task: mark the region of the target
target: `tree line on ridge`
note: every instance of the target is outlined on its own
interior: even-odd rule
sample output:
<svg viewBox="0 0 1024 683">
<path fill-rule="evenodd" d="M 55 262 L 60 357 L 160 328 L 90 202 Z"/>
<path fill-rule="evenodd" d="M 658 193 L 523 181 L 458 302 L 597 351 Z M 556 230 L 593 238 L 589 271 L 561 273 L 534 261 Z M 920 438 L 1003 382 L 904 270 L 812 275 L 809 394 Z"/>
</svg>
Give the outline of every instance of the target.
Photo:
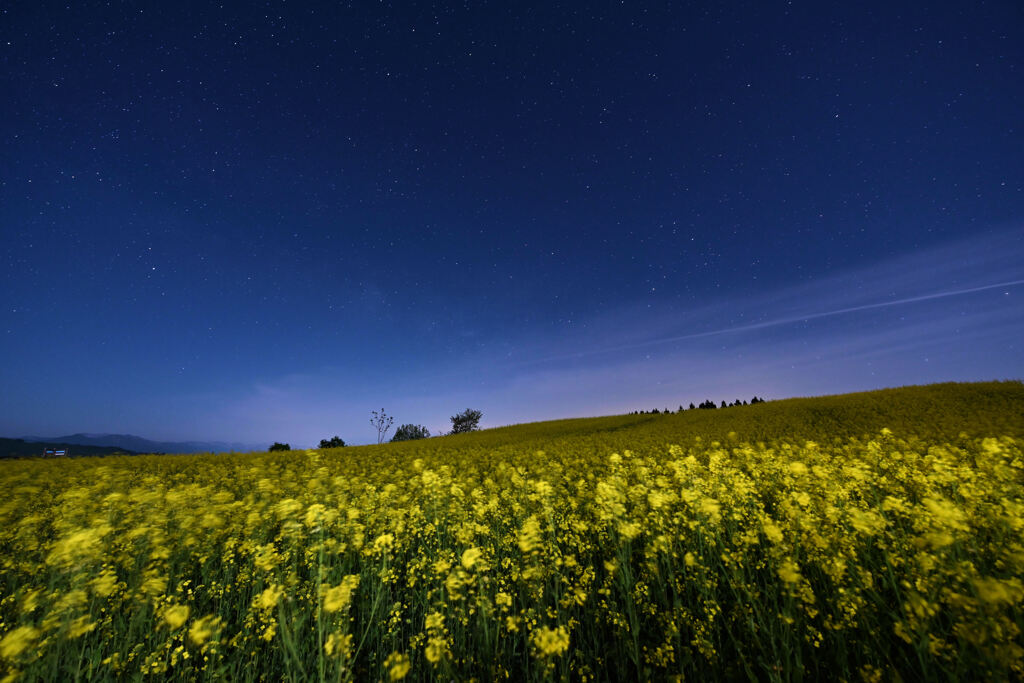
<svg viewBox="0 0 1024 683">
<path fill-rule="evenodd" d="M 737 399 L 732 403 L 727 403 L 724 399 L 718 407 L 712 400 L 706 400 L 698 405 L 691 402 L 688 409 L 691 410 L 701 409 L 708 410 L 713 410 L 717 408 L 722 408 L 751 405 L 767 402 L 766 400 L 755 395 L 749 402 L 743 400 Z M 660 411 L 656 408 L 649 411 L 642 410 L 634 411 L 628 414 L 634 415 L 641 414 L 671 414 L 674 412 L 667 408 Z M 678 409 L 677 414 L 686 410 L 681 404 Z"/>
</svg>

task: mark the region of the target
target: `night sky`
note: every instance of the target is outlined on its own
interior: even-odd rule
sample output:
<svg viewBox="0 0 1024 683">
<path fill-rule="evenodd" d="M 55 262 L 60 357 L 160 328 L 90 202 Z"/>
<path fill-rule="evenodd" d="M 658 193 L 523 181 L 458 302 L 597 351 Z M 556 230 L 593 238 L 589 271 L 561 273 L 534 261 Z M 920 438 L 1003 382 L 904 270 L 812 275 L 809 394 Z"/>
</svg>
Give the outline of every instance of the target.
<svg viewBox="0 0 1024 683">
<path fill-rule="evenodd" d="M 156 439 L 219 439 L 305 447 L 336 434 L 353 444 L 376 441 L 368 420 L 374 408 L 438 432 L 465 407 L 483 410 L 482 426 L 677 407 L 692 402 L 824 394 L 927 382 L 1022 378 L 1024 369 L 1024 6 L 1019 1 L 956 3 L 881 2 L 537 3 L 52 3 L 9 3 L 0 12 L 0 359 L 0 436 L 120 431 Z"/>
</svg>

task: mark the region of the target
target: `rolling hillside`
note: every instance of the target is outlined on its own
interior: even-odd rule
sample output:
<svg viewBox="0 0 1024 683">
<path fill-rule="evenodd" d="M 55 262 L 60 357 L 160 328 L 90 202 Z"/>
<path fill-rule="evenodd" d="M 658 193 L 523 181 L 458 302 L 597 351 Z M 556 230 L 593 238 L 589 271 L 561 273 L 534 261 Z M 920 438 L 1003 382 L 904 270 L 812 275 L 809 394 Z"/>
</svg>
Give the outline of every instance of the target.
<svg viewBox="0 0 1024 683">
<path fill-rule="evenodd" d="M 754 405 L 656 415 L 652 414 L 566 419 L 507 426 L 426 440 L 345 448 L 346 452 L 373 453 L 381 449 L 435 453 L 463 449 L 492 448 L 522 450 L 533 448 L 553 449 L 559 443 L 585 436 L 592 447 L 609 451 L 627 448 L 637 452 L 647 449 L 661 449 L 666 441 L 689 442 L 699 436 L 704 442 L 732 440 L 751 442 L 769 442 L 777 439 L 830 441 L 852 437 L 869 437 L 885 427 L 896 433 L 939 441 L 956 440 L 962 432 L 970 436 L 997 434 L 1024 437 L 1024 383 L 1017 380 L 974 383 L 949 383 L 904 387 L 829 396 L 778 400 Z"/>
</svg>

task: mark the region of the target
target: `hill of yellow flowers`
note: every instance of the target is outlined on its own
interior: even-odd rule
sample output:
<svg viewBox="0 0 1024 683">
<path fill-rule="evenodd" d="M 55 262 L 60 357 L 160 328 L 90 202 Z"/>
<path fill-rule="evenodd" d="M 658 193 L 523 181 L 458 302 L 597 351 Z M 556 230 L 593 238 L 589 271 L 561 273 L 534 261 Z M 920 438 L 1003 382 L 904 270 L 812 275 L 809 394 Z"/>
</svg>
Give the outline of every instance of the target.
<svg viewBox="0 0 1024 683">
<path fill-rule="evenodd" d="M 0 681 L 127 680 L 513 680 L 1003 680 L 1024 678 L 1024 386 L 1019 381 L 925 386 L 661 415 L 636 415 L 544 422 L 395 444 L 302 452 L 6 461 L 0 466 Z"/>
</svg>

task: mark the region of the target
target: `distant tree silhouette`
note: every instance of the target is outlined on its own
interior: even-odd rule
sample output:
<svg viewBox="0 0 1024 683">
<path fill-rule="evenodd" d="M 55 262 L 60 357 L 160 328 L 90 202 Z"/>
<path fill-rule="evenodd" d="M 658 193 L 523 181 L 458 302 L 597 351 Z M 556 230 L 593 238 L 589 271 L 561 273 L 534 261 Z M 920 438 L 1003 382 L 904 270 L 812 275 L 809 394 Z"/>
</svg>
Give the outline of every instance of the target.
<svg viewBox="0 0 1024 683">
<path fill-rule="evenodd" d="M 269 451 L 290 451 L 291 449 L 290 445 L 286 443 L 275 442 L 274 444 L 270 446 Z"/>
<path fill-rule="evenodd" d="M 748 405 L 748 401 L 736 398 L 732 403 L 722 399 L 718 404 L 708 398 L 696 406 L 692 401 L 689 405 L 688 410 L 693 410 L 697 409 L 710 410 L 721 408 L 744 406 Z M 662 410 L 657 409 L 649 410 L 639 410 L 633 411 L 628 414 L 635 415 L 660 414 L 673 414 L 672 410 L 665 408 Z M 750 400 L 749 405 L 766 402 L 764 399 L 755 396 Z M 688 409 L 679 404 L 678 411 L 680 413 Z"/>
<path fill-rule="evenodd" d="M 452 424 L 452 429 L 451 434 L 464 433 L 474 431 L 478 429 L 478 423 L 482 416 L 482 412 L 477 410 L 467 409 L 461 413 L 450 417 Z"/>
<path fill-rule="evenodd" d="M 338 436 L 335 436 L 330 439 L 322 439 L 319 444 L 319 448 L 338 448 L 346 446 L 345 442 Z"/>
<path fill-rule="evenodd" d="M 378 435 L 378 446 L 383 442 L 387 432 L 393 423 L 393 417 L 387 415 L 382 408 L 379 414 L 377 411 L 372 411 L 370 422 L 372 427 L 376 428 Z"/>
<path fill-rule="evenodd" d="M 410 424 L 402 424 L 396 431 L 391 441 L 395 442 L 428 438 L 430 437 L 430 433 L 426 426 Z"/>
</svg>

